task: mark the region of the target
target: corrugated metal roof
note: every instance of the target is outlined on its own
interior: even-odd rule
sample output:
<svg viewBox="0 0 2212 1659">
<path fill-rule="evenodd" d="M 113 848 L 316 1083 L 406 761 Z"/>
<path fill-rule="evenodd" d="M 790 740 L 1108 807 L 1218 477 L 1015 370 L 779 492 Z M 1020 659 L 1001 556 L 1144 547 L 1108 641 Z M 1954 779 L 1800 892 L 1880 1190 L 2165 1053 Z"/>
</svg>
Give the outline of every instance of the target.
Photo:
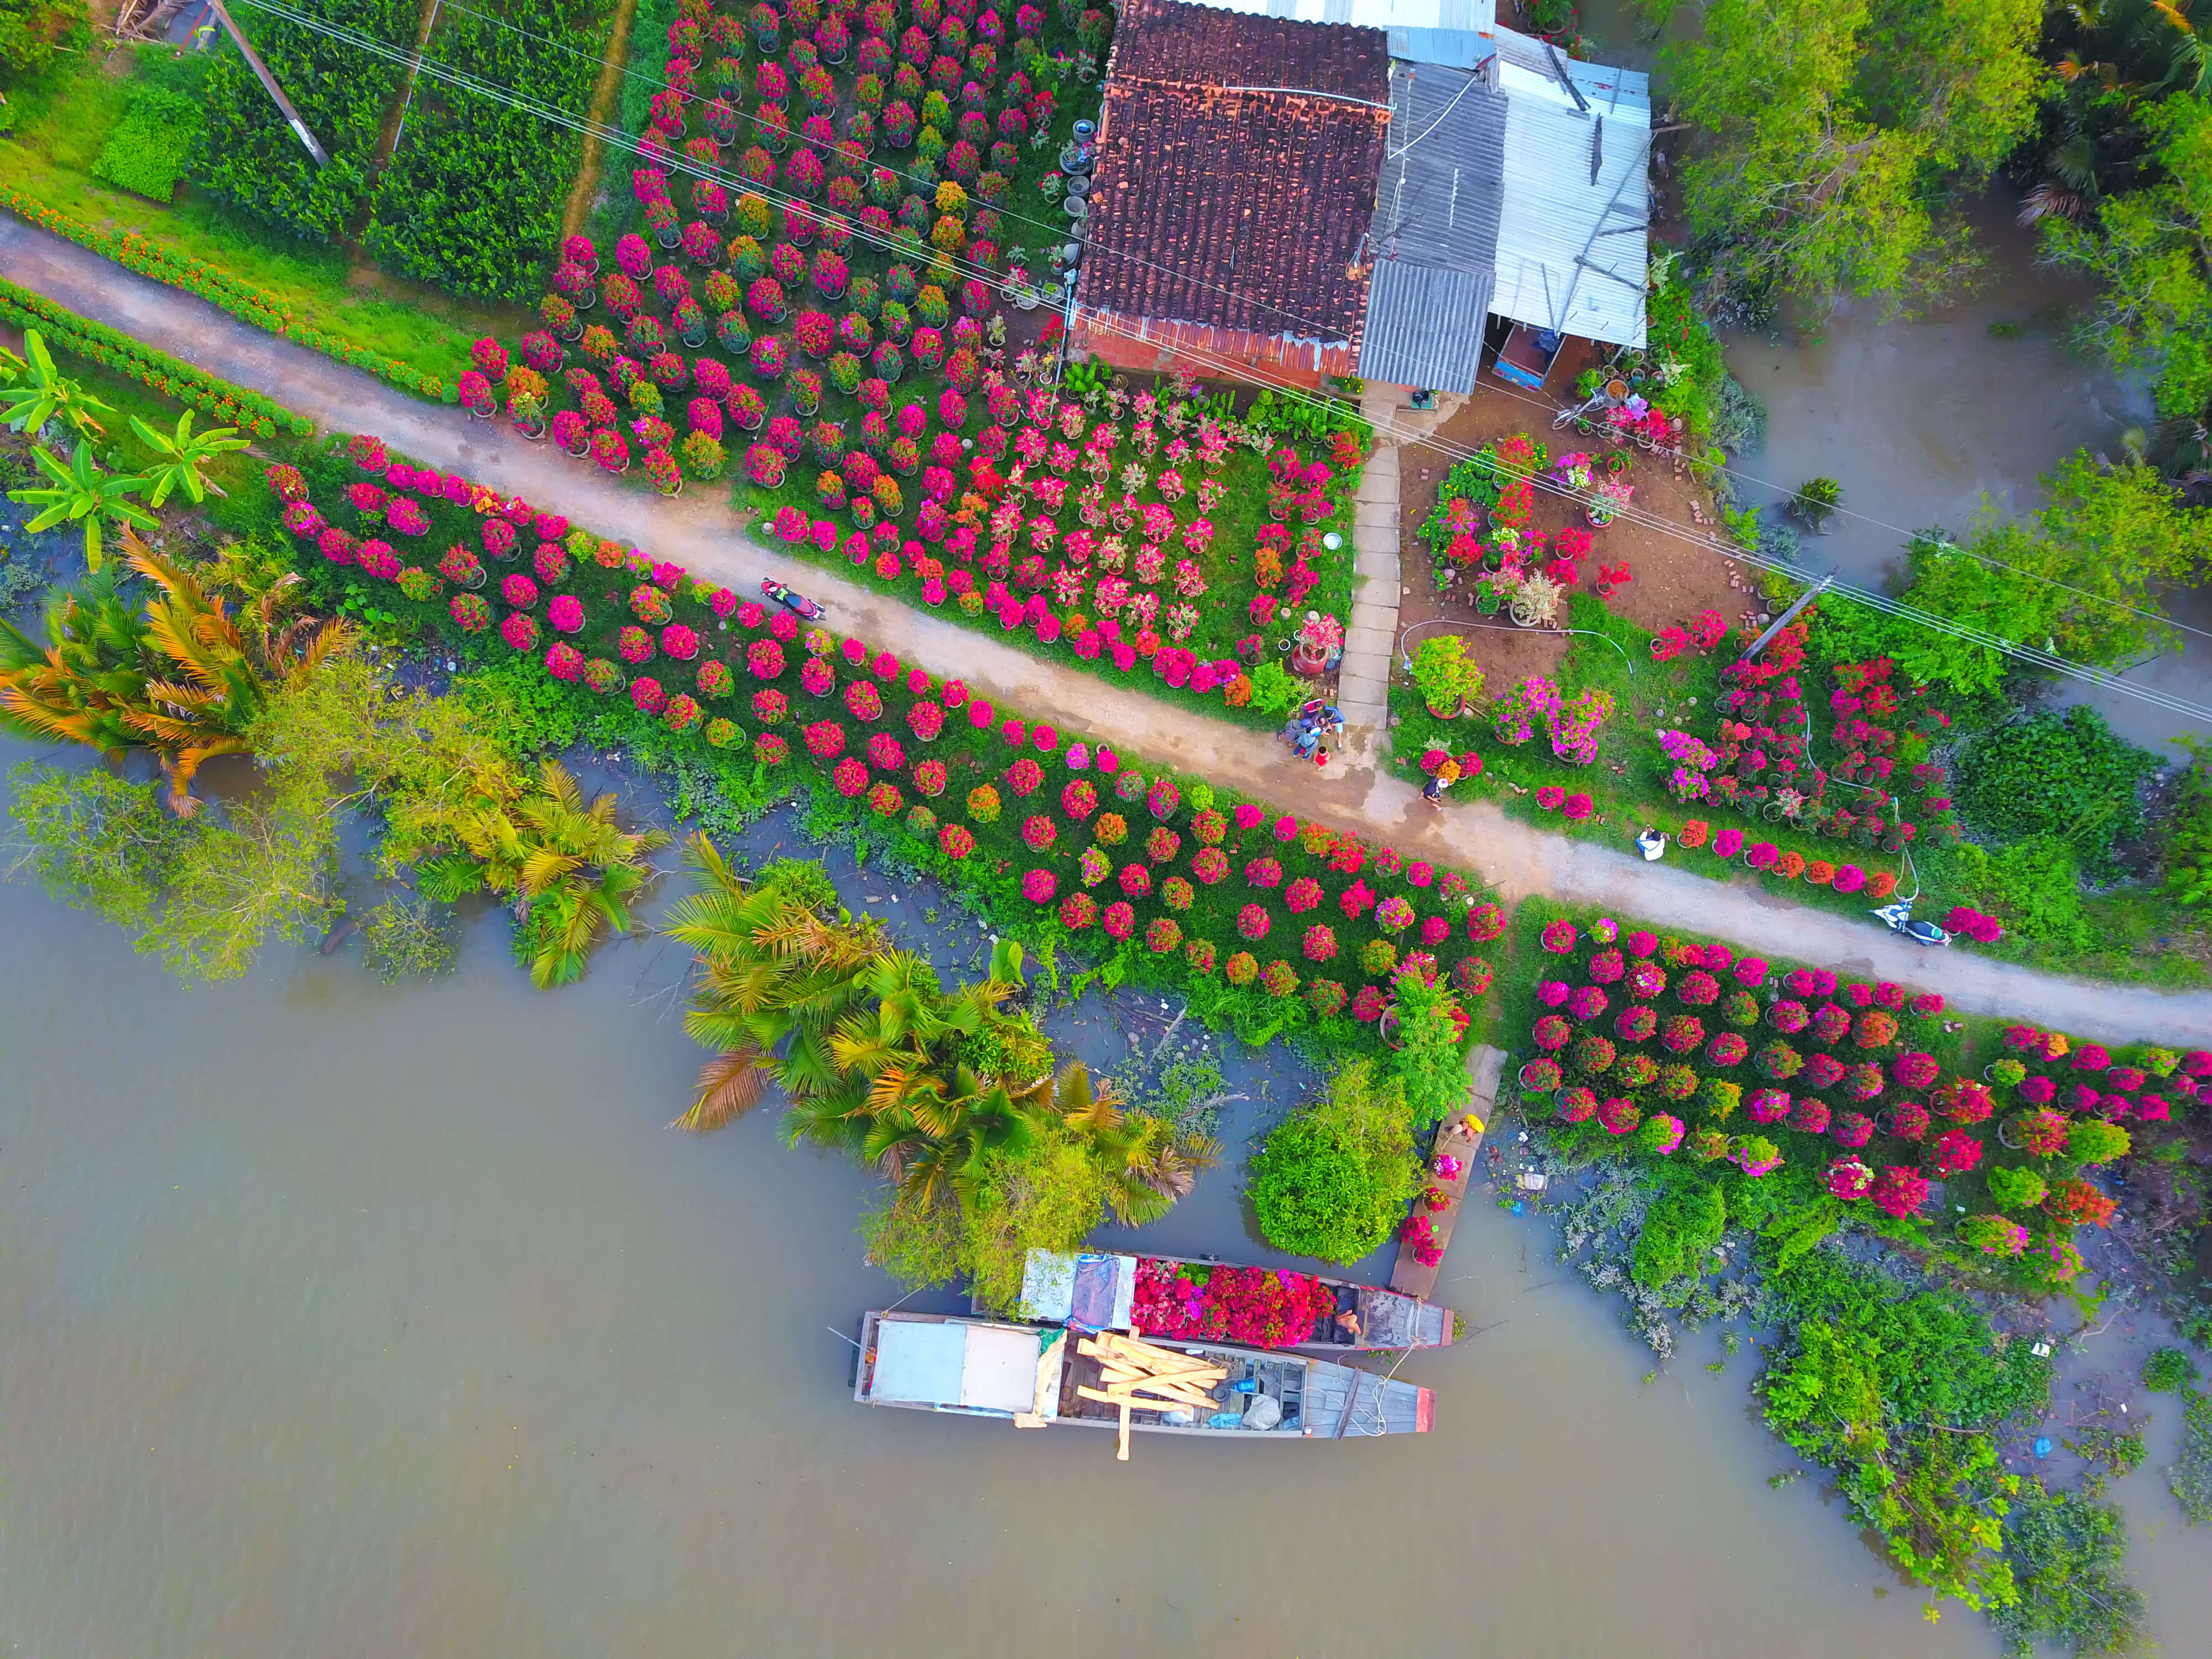
<svg viewBox="0 0 2212 1659">
<path fill-rule="evenodd" d="M 1364 379 L 1462 392 L 1474 387 L 1489 306 L 1502 204 L 1508 103 L 1481 75 L 1432 65 L 1392 64 L 1390 141 L 1379 180 L 1367 252 L 1373 264 L 1359 371 Z"/>
<path fill-rule="evenodd" d="M 1543 40 L 1501 26 L 1491 31 L 1501 60 L 1507 69 L 1528 71 L 1546 85 L 1535 89 L 1570 106 L 1572 100 L 1558 83 L 1554 64 L 1563 65 L 1586 101 L 1610 113 L 1631 105 L 1639 106 L 1649 114 L 1649 75 L 1631 70 L 1598 64 L 1571 58 Z M 1505 83 L 1509 91 L 1515 89 L 1510 78 Z"/>
<path fill-rule="evenodd" d="M 1387 32 L 1389 54 L 1395 60 L 1469 70 L 1478 69 L 1496 56 L 1497 46 L 1490 34 L 1470 30 L 1392 26 Z"/>
<path fill-rule="evenodd" d="M 1401 27 L 1461 30 L 1486 33 L 1495 27 L 1496 0 L 1199 0 L 1215 8 L 1251 15 L 1316 22 L 1349 24 L 1389 29 Z"/>
<path fill-rule="evenodd" d="M 1478 374 L 1492 285 L 1491 270 L 1453 270 L 1404 261 L 1379 261 L 1370 281 L 1369 318 L 1358 367 L 1361 378 L 1382 383 L 1454 392 L 1471 391 Z"/>
<path fill-rule="evenodd" d="M 1515 320 L 1609 343 L 1644 343 L 1650 113 L 1638 76 L 1560 58 L 1583 100 L 1579 106 L 1563 85 L 1540 42 L 1534 42 L 1536 68 L 1519 60 L 1526 48 L 1506 41 L 1501 30 L 1498 81 L 1507 107 L 1493 312 Z"/>
</svg>

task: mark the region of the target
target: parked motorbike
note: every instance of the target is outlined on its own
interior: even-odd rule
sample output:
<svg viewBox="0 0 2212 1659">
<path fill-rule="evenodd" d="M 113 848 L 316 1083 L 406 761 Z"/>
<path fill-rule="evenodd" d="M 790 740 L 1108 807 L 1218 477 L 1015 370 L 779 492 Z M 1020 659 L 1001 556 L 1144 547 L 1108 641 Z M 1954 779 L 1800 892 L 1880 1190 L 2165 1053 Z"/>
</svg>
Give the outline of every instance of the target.
<svg viewBox="0 0 2212 1659">
<path fill-rule="evenodd" d="M 765 596 L 801 617 L 810 620 L 819 620 L 825 613 L 821 605 L 797 592 L 782 582 L 771 578 L 763 580 L 761 588 Z"/>
<path fill-rule="evenodd" d="M 1952 935 L 1936 923 L 1912 919 L 1911 901 L 1903 901 L 1875 908 L 1871 913 L 1894 932 L 1923 946 L 1948 946 L 1952 942 Z"/>
</svg>

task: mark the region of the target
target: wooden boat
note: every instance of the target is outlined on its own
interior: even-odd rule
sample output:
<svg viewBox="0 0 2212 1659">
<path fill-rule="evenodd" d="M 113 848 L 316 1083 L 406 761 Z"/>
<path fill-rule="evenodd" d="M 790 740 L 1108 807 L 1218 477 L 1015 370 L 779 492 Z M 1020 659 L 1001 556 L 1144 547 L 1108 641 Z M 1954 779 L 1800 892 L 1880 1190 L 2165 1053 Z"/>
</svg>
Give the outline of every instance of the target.
<svg viewBox="0 0 2212 1659">
<path fill-rule="evenodd" d="M 972 1316 L 891 1310 L 863 1315 L 853 1396 L 860 1403 L 1000 1419 L 1029 1428 L 1068 1424 L 1120 1431 L 1124 1458 L 1128 1431 L 1270 1440 L 1357 1437 L 1431 1431 L 1434 1416 L 1431 1390 L 1346 1365 L 1287 1351 L 1266 1352 L 1211 1344 L 1146 1344 L 1109 1332 L 1093 1336 L 1070 1328 Z"/>
<path fill-rule="evenodd" d="M 1026 1262 L 1022 1299 L 1017 1311 L 1024 1319 L 1091 1330 L 1132 1331 L 1137 1279 L 1141 1264 L 1152 1261 L 1174 1269 L 1235 1267 L 1231 1265 L 1179 1256 L 1031 1251 Z M 1311 1338 L 1290 1347 L 1313 1352 L 1372 1352 L 1449 1346 L 1456 1318 L 1451 1311 L 1411 1295 L 1313 1274 L 1296 1274 L 1322 1287 L 1332 1297 L 1331 1312 L 1316 1323 Z M 1170 1344 L 1185 1340 L 1155 1331 L 1139 1330 L 1136 1334 Z"/>
</svg>

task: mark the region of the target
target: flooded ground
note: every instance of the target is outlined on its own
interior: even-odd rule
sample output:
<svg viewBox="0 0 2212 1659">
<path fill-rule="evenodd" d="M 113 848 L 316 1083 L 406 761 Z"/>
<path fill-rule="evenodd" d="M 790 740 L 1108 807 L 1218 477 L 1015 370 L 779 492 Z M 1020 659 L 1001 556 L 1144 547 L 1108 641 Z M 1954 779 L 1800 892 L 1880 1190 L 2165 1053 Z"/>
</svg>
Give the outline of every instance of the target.
<svg viewBox="0 0 2212 1659">
<path fill-rule="evenodd" d="M 19 1654 L 426 1655 L 754 1653 L 1370 1655 L 1937 1656 L 1993 1654 L 1987 1629 L 1960 1612 L 1932 1626 L 1814 1483 L 1767 1488 L 1787 1459 L 1748 1411 L 1753 1350 L 1711 1376 L 1702 1348 L 1645 1387 L 1649 1358 L 1555 1263 L 1540 1230 L 1484 1206 L 1461 1224 L 1441 1291 L 1480 1331 L 1462 1346 L 1404 1362 L 1439 1398 L 1436 1434 L 1358 1444 L 1188 1447 L 1141 1437 L 1125 1467 L 1104 1436 L 1008 1430 L 854 1406 L 846 1331 L 897 1291 L 860 1262 L 852 1223 L 870 1183 L 838 1161 L 783 1149 L 769 1112 L 702 1143 L 667 1131 L 700 1057 L 677 1027 L 679 953 L 651 941 L 605 952 L 581 988 L 541 996 L 507 963 L 497 921 L 473 923 L 457 977 L 439 988 L 383 988 L 350 960 L 276 949 L 246 982 L 187 994 L 108 930 L 16 881 L 0 885 L 0 1142 L 9 1200 L 0 1210 L 1 1632 Z M 2200 1540 L 2151 1551 L 2153 1617 L 2176 1653 L 2207 1613 Z M 1147 1238 L 1178 1249 L 1250 1255 L 1229 1169 Z M 960 958 L 981 935 L 844 861 L 843 888 Z M 1233 1143 L 1296 1089 L 1297 1063 L 1276 1049 L 1234 1069 Z M 1158 1029 L 1096 1000 L 1057 1018 L 1098 1059 Z M 2150 1493 L 2137 1520 L 2171 1516 Z"/>
<path fill-rule="evenodd" d="M 1843 484 L 1843 507 L 1826 536 L 1806 539 L 1805 566 L 1878 588 L 1902 563 L 1904 542 L 1914 530 L 1939 525 L 1961 536 L 1984 501 L 2010 517 L 2034 512 L 2043 502 L 2039 477 L 2079 448 L 2118 458 L 2121 433 L 2154 419 L 2148 395 L 2071 347 L 2074 310 L 2093 292 L 2086 284 L 2037 265 L 2035 235 L 2014 224 L 2010 196 L 1984 199 L 1972 216 L 1990 255 L 1989 281 L 1975 296 L 1920 319 L 1883 320 L 1873 301 L 1847 304 L 1809 337 L 1735 337 L 1727 343 L 1730 369 L 1769 410 L 1767 441 L 1737 461 L 1746 501 L 1778 503 L 1808 477 L 1829 475 Z M 2124 678 L 2205 709 L 2212 705 L 2212 596 L 2203 590 L 2169 596 L 2169 615 L 2203 634 L 2185 634 L 2185 649 L 2130 671 Z M 2120 693 L 2100 691 L 2077 700 L 2093 701 L 2124 736 L 2155 746 L 2179 732 L 2212 725 Z"/>
</svg>

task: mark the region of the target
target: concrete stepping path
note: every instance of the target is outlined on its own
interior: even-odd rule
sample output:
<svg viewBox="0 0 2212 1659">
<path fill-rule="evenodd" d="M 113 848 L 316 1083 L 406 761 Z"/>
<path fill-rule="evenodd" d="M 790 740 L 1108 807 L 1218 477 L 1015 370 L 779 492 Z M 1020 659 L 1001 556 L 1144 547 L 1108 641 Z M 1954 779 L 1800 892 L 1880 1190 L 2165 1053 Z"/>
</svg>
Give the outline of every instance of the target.
<svg viewBox="0 0 2212 1659">
<path fill-rule="evenodd" d="M 524 496 L 732 586 L 756 592 L 762 574 L 779 573 L 828 605 L 834 625 L 1075 733 L 1122 747 L 1419 857 L 1468 869 L 1492 881 L 1508 904 L 1534 893 L 1600 906 L 1656 924 L 1717 935 L 1753 951 L 1940 990 L 1957 1008 L 2019 1016 L 2094 1039 L 2200 1045 L 2212 1040 L 2212 993 L 2168 994 L 2047 975 L 1960 951 L 1924 951 L 1874 924 L 1800 906 L 1744 880 L 1718 883 L 1626 850 L 1565 838 L 1510 818 L 1490 800 L 1429 808 L 1414 789 L 1357 755 L 1322 770 L 1294 760 L 1267 734 L 1154 700 L 1137 689 L 1054 664 L 811 567 L 790 568 L 748 540 L 723 489 L 692 489 L 674 502 L 614 483 L 592 465 L 450 408 L 408 398 L 368 376 L 235 320 L 200 299 L 137 276 L 65 240 L 0 216 L 0 270 L 60 303 L 343 431 L 371 431 L 408 455 Z"/>
</svg>

